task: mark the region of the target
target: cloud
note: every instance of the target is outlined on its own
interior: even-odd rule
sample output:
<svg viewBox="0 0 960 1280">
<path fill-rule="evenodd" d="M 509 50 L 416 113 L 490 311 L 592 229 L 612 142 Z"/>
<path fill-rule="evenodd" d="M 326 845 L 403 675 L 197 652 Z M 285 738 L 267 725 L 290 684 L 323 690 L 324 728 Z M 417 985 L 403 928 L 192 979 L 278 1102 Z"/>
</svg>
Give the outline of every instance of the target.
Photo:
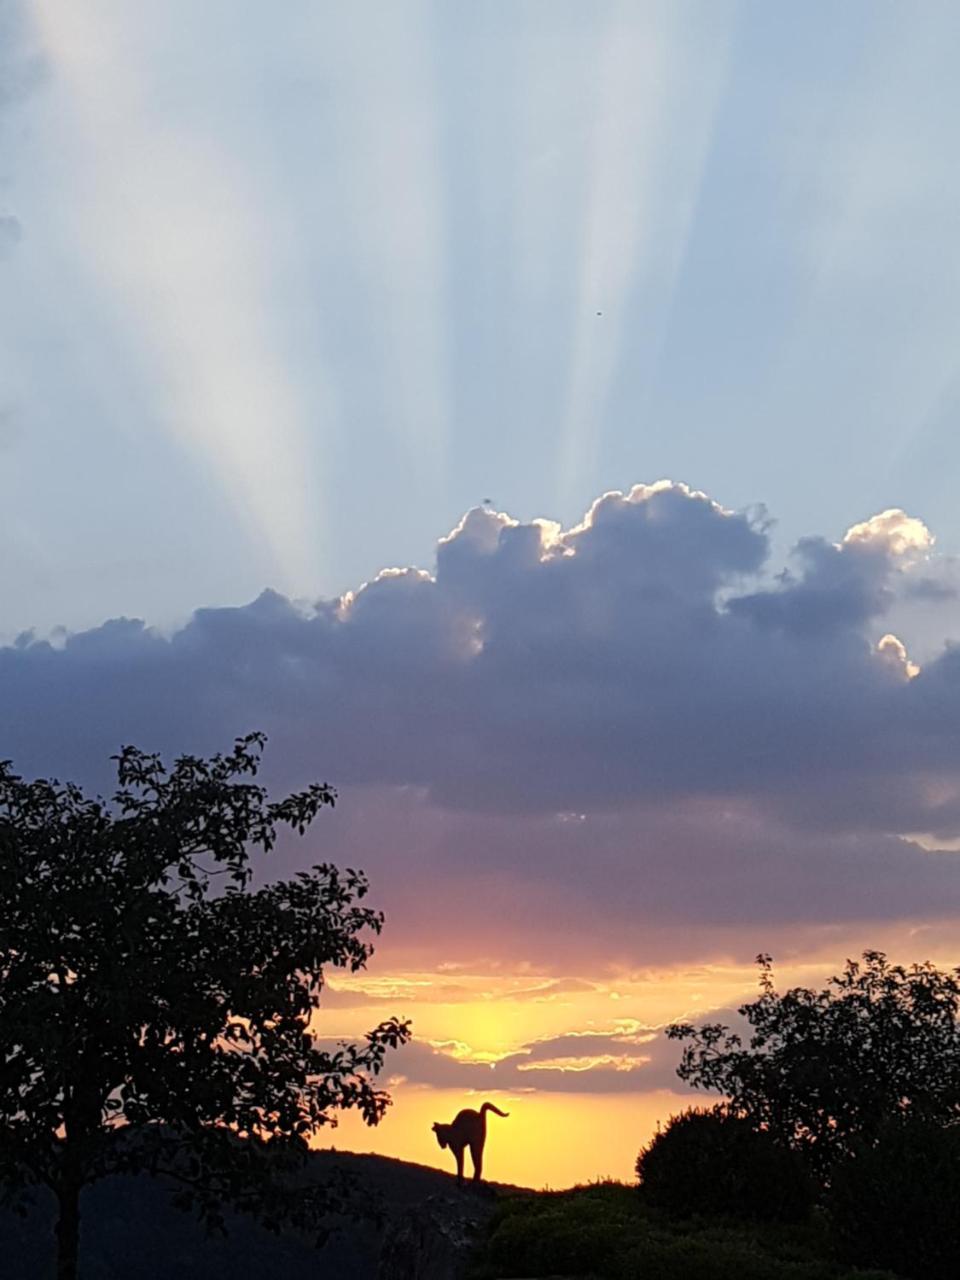
<svg viewBox="0 0 960 1280">
<path fill-rule="evenodd" d="M 367 869 L 389 920 L 389 951 L 395 963 L 413 964 L 427 956 L 466 963 L 479 973 L 493 965 L 534 961 L 555 973 L 608 982 L 621 966 L 727 956 L 748 964 L 759 951 L 846 945 L 851 933 L 872 946 L 899 929 L 896 922 L 945 919 L 960 888 L 960 860 L 953 853 L 933 853 L 913 842 L 869 830 L 839 833 L 788 825 L 748 805 L 707 799 L 636 806 L 606 813 L 555 815 L 444 811 L 420 791 L 364 788 L 348 791 L 317 833 L 316 852 Z"/>
<path fill-rule="evenodd" d="M 529 987 L 511 990 L 503 993 L 499 998 L 512 1000 L 527 1000 L 537 1002 L 553 1001 L 558 997 L 589 993 L 596 989 L 595 984 L 580 978 L 563 978 L 540 983 Z"/>
<path fill-rule="evenodd" d="M 606 1028 L 577 1030 L 530 1041 L 494 1062 L 469 1060 L 464 1046 L 414 1041 L 399 1051 L 391 1066 L 410 1084 L 467 1090 L 530 1091 L 586 1093 L 635 1093 L 662 1089 L 685 1093 L 686 1089 L 675 1075 L 681 1052 L 676 1043 L 667 1040 L 661 1027 L 646 1027 L 625 1019 Z M 732 1020 L 729 1010 L 707 1016 L 705 1020 Z"/>
<path fill-rule="evenodd" d="M 921 522 L 895 509 L 854 525 L 838 543 L 812 536 L 799 543 L 790 572 L 768 575 L 769 523 L 762 512 L 735 512 L 682 485 L 665 482 L 606 494 L 570 529 L 475 508 L 438 545 L 435 572 L 393 568 L 337 600 L 302 607 L 271 591 L 243 608 L 201 610 L 170 636 L 127 618 L 48 642 L 30 637 L 0 652 L 1 752 L 24 770 L 107 782 L 92 770 L 126 740 L 168 752 L 215 749 L 254 726 L 269 731 L 268 782 L 286 787 L 322 775 L 346 790 L 345 804 L 323 824 L 324 853 L 368 867 L 388 895 L 403 938 L 434 937 L 459 961 L 468 947 L 528 949 L 577 974 L 576 949 L 587 934 L 610 954 L 635 957 L 663 930 L 693 922 L 716 931 L 944 916 L 960 885 L 960 861 L 919 847 L 960 836 L 960 649 L 949 645 L 918 666 L 887 620 L 912 583 L 938 577 L 931 536 Z"/>
<path fill-rule="evenodd" d="M 0 688 L 12 712 L 3 747 L 27 768 L 74 770 L 128 738 L 169 749 L 212 745 L 255 724 L 268 729 L 287 770 L 328 771 L 339 783 L 421 786 L 442 806 L 485 810 L 590 811 L 709 795 L 748 801 L 802 824 L 960 833 L 960 791 L 947 782 L 960 753 L 955 723 L 957 653 L 949 647 L 916 678 L 877 647 L 899 579 L 923 568 L 921 525 L 896 512 L 854 529 L 840 544 L 807 537 L 796 550 L 801 570 L 749 591 L 768 557 L 768 533 L 762 518 L 729 511 L 682 485 L 665 483 L 602 496 L 581 523 L 564 532 L 546 521 L 522 523 L 486 509 L 473 510 L 438 547 L 436 573 L 391 569 L 343 598 L 304 609 L 269 591 L 244 608 L 199 610 L 181 630 L 166 638 L 137 620 L 116 619 L 53 646 L 42 643 L 0 653 Z M 864 813 L 878 794 L 886 796 L 879 812 Z"/>
<path fill-rule="evenodd" d="M 894 602 L 896 577 L 924 560 L 933 546 L 933 538 L 922 522 L 895 508 L 849 528 L 841 543 L 835 544 L 821 537 L 802 538 L 793 553 L 800 566 L 799 575 L 786 570 L 780 577 L 778 591 L 765 590 L 731 599 L 727 606 L 733 614 L 747 617 L 759 625 L 815 637 L 864 627 L 873 619 L 886 613 Z"/>
<path fill-rule="evenodd" d="M 570 977 L 541 981 L 528 986 L 508 985 L 500 990 L 490 990 L 489 977 L 474 985 L 438 982 L 434 974 L 421 981 L 383 981 L 343 987 L 327 983 L 324 988 L 323 1008 L 349 1009 L 373 1006 L 386 1007 L 401 1004 L 459 1004 L 469 1002 L 515 1002 L 552 1003 L 563 1002 L 563 997 L 587 994 L 597 990 L 596 984 L 584 979 Z"/>
<path fill-rule="evenodd" d="M 943 601 L 956 599 L 959 593 L 957 586 L 949 582 L 932 577 L 919 577 L 908 584 L 905 593 L 908 598 L 920 601 L 939 603 Z"/>
</svg>

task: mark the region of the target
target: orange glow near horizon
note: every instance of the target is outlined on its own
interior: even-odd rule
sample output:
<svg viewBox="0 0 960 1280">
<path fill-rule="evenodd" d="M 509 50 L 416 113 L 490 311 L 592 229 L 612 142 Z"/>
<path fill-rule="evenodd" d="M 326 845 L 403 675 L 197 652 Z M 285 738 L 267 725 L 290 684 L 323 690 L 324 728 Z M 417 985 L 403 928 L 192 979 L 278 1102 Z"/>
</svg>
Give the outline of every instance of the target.
<svg viewBox="0 0 960 1280">
<path fill-rule="evenodd" d="M 537 1188 L 560 1189 L 600 1179 L 633 1180 L 636 1155 L 661 1120 L 691 1104 L 689 1097 L 662 1091 L 650 1093 L 606 1095 L 550 1093 L 533 1090 L 526 1094 L 491 1091 L 473 1095 L 461 1091 L 401 1085 L 392 1089 L 394 1104 L 379 1126 L 367 1128 L 354 1112 L 343 1116 L 336 1129 L 321 1131 L 313 1146 L 376 1153 L 454 1173 L 456 1167 L 450 1152 L 440 1149 L 430 1128 L 434 1121 L 448 1122 L 462 1107 L 477 1107 L 487 1099 L 508 1113 L 508 1118 L 489 1117 L 483 1174 L 490 1180 Z M 466 1160 L 467 1177 L 471 1170 L 469 1155 Z"/>
<path fill-rule="evenodd" d="M 511 1114 L 508 1120 L 490 1117 L 485 1172 L 490 1179 L 527 1186 L 560 1188 L 600 1178 L 632 1179 L 637 1152 L 660 1123 L 695 1100 L 687 1094 L 645 1087 L 641 1063 L 606 1059 L 592 1049 L 579 1056 L 576 1040 L 528 1068 L 524 1063 L 508 1089 L 497 1078 L 495 1064 L 543 1040 L 622 1033 L 648 1041 L 659 1037 L 661 1026 L 675 1018 L 707 1011 L 743 998 L 755 987 L 755 975 L 750 967 L 717 965 L 664 973 L 656 971 L 601 980 L 559 980 L 527 974 L 422 972 L 385 976 L 336 977 L 316 1025 L 323 1037 L 356 1039 L 377 1022 L 393 1014 L 412 1020 L 415 1044 L 441 1053 L 460 1064 L 490 1068 L 490 1088 L 473 1078 L 464 1088 L 434 1087 L 405 1077 L 405 1048 L 390 1056 L 383 1081 L 394 1101 L 381 1125 L 369 1129 L 355 1113 L 342 1114 L 336 1128 L 319 1132 L 313 1145 L 380 1154 L 453 1171 L 452 1156 L 439 1148 L 430 1129 L 434 1121 L 450 1121 L 459 1110 L 489 1100 Z M 636 1091 L 595 1092 L 586 1087 L 592 1069 L 604 1064 L 637 1077 Z M 571 1090 L 559 1087 L 558 1073 L 570 1074 Z M 546 1071 L 551 1073 L 552 1088 L 539 1087 Z"/>
<path fill-rule="evenodd" d="M 464 969 L 447 966 L 397 973 L 334 974 L 314 1026 L 323 1039 L 361 1039 L 366 1031 L 391 1014 L 412 1020 L 414 1044 L 389 1055 L 382 1082 L 394 1101 L 381 1125 L 370 1129 L 353 1112 L 342 1115 L 336 1128 L 319 1131 L 313 1145 L 380 1154 L 452 1171 L 452 1156 L 439 1148 L 430 1129 L 434 1121 L 449 1122 L 459 1110 L 489 1100 L 511 1114 L 508 1120 L 489 1119 L 485 1174 L 492 1180 L 528 1186 L 560 1188 L 607 1176 L 631 1182 L 637 1153 L 659 1124 L 689 1105 L 708 1105 L 711 1096 L 673 1089 L 673 1069 L 681 1054 L 680 1044 L 664 1043 L 663 1027 L 675 1020 L 699 1021 L 756 997 L 758 976 L 754 964 L 719 959 L 711 963 L 562 977 L 533 973 L 523 966 L 511 974 L 498 967 Z M 779 989 L 803 984 L 817 987 L 870 944 L 887 950 L 893 960 L 905 963 L 928 958 L 946 968 L 956 964 L 956 938 L 901 925 L 838 946 L 836 937 L 774 969 Z M 450 1081 L 463 1068 L 463 1087 L 450 1087 Z M 659 1065 L 655 1076 L 648 1060 L 653 1054 Z"/>
</svg>

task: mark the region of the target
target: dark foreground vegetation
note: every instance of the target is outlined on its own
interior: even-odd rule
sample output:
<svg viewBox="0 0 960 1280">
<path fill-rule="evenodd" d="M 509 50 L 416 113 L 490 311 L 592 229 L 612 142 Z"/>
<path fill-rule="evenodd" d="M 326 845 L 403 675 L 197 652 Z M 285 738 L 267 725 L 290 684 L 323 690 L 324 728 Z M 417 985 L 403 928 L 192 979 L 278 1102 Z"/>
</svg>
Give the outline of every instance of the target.
<svg viewBox="0 0 960 1280">
<path fill-rule="evenodd" d="M 805 1223 L 752 1222 L 732 1215 L 676 1214 L 651 1205 L 635 1186 L 607 1182 L 564 1192 L 537 1193 L 499 1186 L 457 1189 L 452 1175 L 383 1157 L 320 1152 L 307 1159 L 307 1174 L 319 1181 L 342 1174 L 352 1182 L 363 1212 L 356 1217 L 331 1215 L 329 1238 L 317 1249 L 315 1237 L 287 1228 L 272 1234 L 249 1215 L 225 1213 L 226 1234 L 211 1235 L 200 1222 L 176 1210 L 165 1182 L 145 1176 L 108 1178 L 88 1190 L 85 1203 L 80 1280 L 194 1280 L 259 1280 L 266 1275 L 288 1280 L 503 1280 L 524 1277 L 568 1277 L 584 1280 L 911 1280 L 933 1274 L 925 1270 L 858 1267 L 844 1260 L 842 1239 L 827 1212 L 816 1209 Z M 0 1212 L 0 1252 L 3 1280 L 53 1280 L 56 1271 L 48 1240 L 54 1213 L 53 1201 L 41 1193 L 25 1219 Z"/>
<path fill-rule="evenodd" d="M 257 888 L 253 874 L 285 830 L 302 835 L 335 794 L 323 783 L 274 801 L 256 781 L 263 735 L 238 738 L 231 752 L 205 759 L 184 755 L 169 768 L 157 757 L 127 746 L 117 757 L 117 790 L 110 802 L 54 780 L 26 781 L 0 761 L 0 1193 L 15 1209 L 40 1196 L 55 1227 L 47 1244 L 60 1280 L 75 1280 L 80 1266 L 86 1192 L 116 1175 L 158 1177 L 183 1207 L 216 1232 L 230 1210 L 243 1210 L 277 1231 L 283 1224 L 320 1234 L 325 1215 L 340 1204 L 338 1191 L 303 1176 L 310 1137 L 340 1109 L 356 1108 L 370 1125 L 381 1119 L 390 1097 L 374 1083 L 389 1049 L 408 1039 L 408 1026 L 391 1019 L 368 1032 L 362 1043 L 323 1048 L 312 1030 L 327 965 L 356 971 L 367 962 L 383 916 L 362 904 L 368 887 L 362 874 L 324 864 Z M 46 1260 L 36 1245 L 33 1274 L 40 1275 Z"/>
<path fill-rule="evenodd" d="M 211 1233 L 194 1216 L 178 1211 L 172 1201 L 173 1187 L 163 1179 L 145 1175 L 108 1177 L 84 1193 L 79 1280 L 309 1280 L 403 1280 L 414 1275 L 426 1280 L 449 1276 L 448 1263 L 461 1270 L 455 1255 L 467 1256 L 465 1250 L 507 1189 L 490 1187 L 458 1194 L 452 1174 L 379 1156 L 323 1151 L 308 1155 L 302 1174 L 305 1183 L 352 1187 L 357 1214 L 327 1216 L 328 1237 L 318 1246 L 315 1234 L 284 1225 L 278 1233 L 268 1230 L 252 1214 L 224 1211 L 225 1233 Z M 54 1280 L 57 1271 L 50 1240 L 57 1207 L 50 1193 L 39 1189 L 25 1217 L 0 1209 L 0 1277 L 4 1280 Z M 422 1221 L 430 1224 L 426 1235 L 406 1228 Z M 425 1262 L 442 1270 L 423 1271 Z"/>
<path fill-rule="evenodd" d="M 471 1268 L 471 1280 L 501 1280 L 505 1277 L 575 1277 L 579 1280 L 799 1280 L 893 1280 L 890 1271 L 852 1268 L 838 1259 L 823 1221 L 800 1225 L 742 1222 L 737 1219 L 697 1215 L 678 1217 L 645 1203 L 633 1187 L 609 1182 L 564 1192 L 508 1197 L 501 1201 Z"/>
<path fill-rule="evenodd" d="M 667 1034 L 685 1044 L 677 1074 L 695 1088 L 721 1095 L 721 1103 L 675 1116 L 637 1155 L 637 1188 L 608 1183 L 558 1194 L 507 1199 L 498 1208 L 474 1263 L 477 1280 L 513 1275 L 597 1277 L 623 1280 L 832 1280 L 885 1276 L 913 1280 L 956 1280 L 960 1275 L 960 987 L 959 975 L 928 964 L 892 966 L 880 952 L 867 952 L 821 989 L 776 990 L 770 958 L 760 956 L 760 996 L 739 1009 L 741 1027 L 676 1025 Z"/>
<path fill-rule="evenodd" d="M 724 1102 L 705 1115 L 679 1115 L 637 1157 L 641 1196 L 679 1215 L 707 1209 L 747 1221 L 825 1223 L 835 1256 L 855 1265 L 883 1267 L 914 1280 L 957 1280 L 960 1270 L 960 977 L 928 963 L 893 966 L 881 952 L 867 951 L 819 990 L 800 987 L 777 992 L 769 956 L 760 956 L 760 997 L 740 1007 L 743 1029 L 733 1030 L 718 1024 L 672 1026 L 667 1034 L 686 1043 L 677 1074 L 695 1087 L 724 1095 Z"/>
<path fill-rule="evenodd" d="M 341 1280 L 490 1280 L 555 1276 L 627 1280 L 958 1280 L 960 1264 L 960 971 L 891 965 L 881 952 L 867 952 L 821 989 L 776 990 L 770 957 L 760 956 L 760 997 L 739 1009 L 739 1026 L 679 1024 L 666 1032 L 684 1045 L 677 1075 L 720 1100 L 676 1116 L 638 1153 L 636 1187 L 612 1184 L 541 1194 L 486 1186 L 459 1189 L 447 1175 L 394 1161 L 310 1152 L 310 1140 L 345 1107 L 377 1124 L 391 1100 L 375 1083 L 389 1051 L 409 1039 L 409 1025 L 390 1018 L 356 1043 L 324 1047 L 313 1030 L 327 966 L 358 970 L 369 957 L 383 917 L 363 904 L 368 887 L 361 873 L 324 864 L 256 888 L 254 857 L 268 854 L 285 829 L 301 835 L 335 794 L 321 783 L 273 802 L 255 780 L 264 738 L 253 734 L 210 760 L 183 756 L 172 766 L 130 747 L 117 756 L 118 788 L 110 803 L 53 780 L 26 781 L 0 764 L 0 1280 L 157 1280 L 161 1277 L 334 1276 Z"/>
</svg>

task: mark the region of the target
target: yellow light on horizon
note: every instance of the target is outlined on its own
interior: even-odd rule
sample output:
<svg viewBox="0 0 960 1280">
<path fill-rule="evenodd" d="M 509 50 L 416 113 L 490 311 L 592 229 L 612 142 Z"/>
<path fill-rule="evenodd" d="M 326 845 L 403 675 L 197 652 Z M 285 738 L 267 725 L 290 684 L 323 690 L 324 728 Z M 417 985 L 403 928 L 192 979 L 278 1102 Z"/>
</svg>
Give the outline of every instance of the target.
<svg viewBox="0 0 960 1280">
<path fill-rule="evenodd" d="M 536 1091 L 475 1093 L 400 1085 L 393 1089 L 394 1104 L 379 1127 L 367 1128 L 355 1113 L 345 1113 L 337 1128 L 320 1131 L 313 1144 L 317 1149 L 332 1148 L 390 1156 L 452 1173 L 456 1170 L 449 1152 L 440 1149 L 430 1128 L 434 1121 L 449 1122 L 462 1107 L 476 1108 L 487 1099 L 510 1114 L 507 1119 L 489 1118 L 483 1173 L 491 1180 L 536 1188 L 558 1189 L 607 1177 L 632 1182 L 637 1152 L 668 1116 L 690 1106 L 690 1096 L 661 1091 L 642 1094 L 619 1093 L 603 1095 Z"/>
</svg>

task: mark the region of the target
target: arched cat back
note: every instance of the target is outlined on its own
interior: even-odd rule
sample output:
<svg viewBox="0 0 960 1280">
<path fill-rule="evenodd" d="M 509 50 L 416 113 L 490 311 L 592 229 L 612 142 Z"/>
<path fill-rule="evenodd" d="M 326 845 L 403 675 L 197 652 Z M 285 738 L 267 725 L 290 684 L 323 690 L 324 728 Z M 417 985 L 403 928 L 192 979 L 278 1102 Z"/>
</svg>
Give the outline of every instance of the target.
<svg viewBox="0 0 960 1280">
<path fill-rule="evenodd" d="M 469 1147 L 473 1166 L 473 1180 L 478 1183 L 482 1176 L 483 1154 L 486 1136 L 486 1113 L 490 1112 L 505 1118 L 509 1115 L 489 1102 L 484 1102 L 479 1111 L 471 1109 L 461 1110 L 450 1124 L 434 1123 L 433 1130 L 441 1149 L 450 1148 L 456 1158 L 458 1186 L 463 1184 L 464 1151 Z"/>
</svg>

